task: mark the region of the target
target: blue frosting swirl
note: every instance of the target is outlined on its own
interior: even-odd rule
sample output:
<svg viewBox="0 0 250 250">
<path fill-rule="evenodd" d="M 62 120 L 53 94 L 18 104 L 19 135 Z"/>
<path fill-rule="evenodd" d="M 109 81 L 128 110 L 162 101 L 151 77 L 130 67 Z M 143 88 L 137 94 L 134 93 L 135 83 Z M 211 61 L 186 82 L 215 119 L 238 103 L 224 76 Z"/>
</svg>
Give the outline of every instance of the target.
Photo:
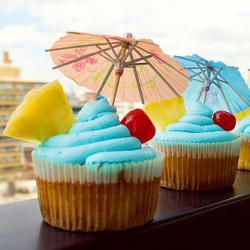
<svg viewBox="0 0 250 250">
<path fill-rule="evenodd" d="M 34 150 L 34 154 L 39 157 L 50 161 L 69 164 L 85 164 L 89 165 L 94 164 L 103 164 L 139 162 L 156 158 L 156 152 L 151 148 L 141 148 L 141 142 L 136 138 L 130 136 L 130 132 L 125 125 L 119 125 L 119 119 L 116 113 L 116 107 L 110 106 L 106 98 L 105 98 L 95 102 L 86 104 L 79 112 L 77 117 L 78 123 L 74 123 L 68 134 L 62 134 L 51 138 L 37 146 Z"/>
<path fill-rule="evenodd" d="M 180 142 L 203 143 L 209 143 L 230 141 L 239 138 L 235 134 L 225 131 L 219 126 L 214 124 L 212 117 L 213 113 L 212 109 L 211 109 L 201 102 L 195 101 L 193 105 L 186 111 L 185 115 L 180 119 L 179 123 L 170 124 L 170 125 L 166 127 L 165 131 L 157 133 L 154 138 L 156 140 L 160 140 L 172 142 Z"/>
<path fill-rule="evenodd" d="M 239 122 L 241 123 L 239 123 L 235 126 L 234 131 L 235 132 L 250 134 L 250 116 L 248 116 L 244 118 Z"/>
</svg>

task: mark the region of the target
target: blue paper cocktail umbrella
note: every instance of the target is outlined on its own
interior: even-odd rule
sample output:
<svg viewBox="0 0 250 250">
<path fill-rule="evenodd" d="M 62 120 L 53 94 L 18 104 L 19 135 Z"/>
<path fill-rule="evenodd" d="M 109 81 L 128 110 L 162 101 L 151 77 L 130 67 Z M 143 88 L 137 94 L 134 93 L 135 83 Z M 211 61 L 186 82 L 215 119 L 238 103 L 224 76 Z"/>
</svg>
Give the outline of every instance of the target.
<svg viewBox="0 0 250 250">
<path fill-rule="evenodd" d="M 234 113 L 238 113 L 250 107 L 250 91 L 248 87 L 237 68 L 232 66 L 228 66 L 221 62 L 208 61 L 205 59 L 196 55 L 190 56 L 175 56 L 172 58 L 180 63 L 180 66 L 187 70 L 192 81 L 190 81 L 187 89 L 183 94 L 185 106 L 189 107 L 195 100 L 201 101 L 211 108 L 215 112 L 219 110 L 224 110 L 234 114 Z"/>
</svg>

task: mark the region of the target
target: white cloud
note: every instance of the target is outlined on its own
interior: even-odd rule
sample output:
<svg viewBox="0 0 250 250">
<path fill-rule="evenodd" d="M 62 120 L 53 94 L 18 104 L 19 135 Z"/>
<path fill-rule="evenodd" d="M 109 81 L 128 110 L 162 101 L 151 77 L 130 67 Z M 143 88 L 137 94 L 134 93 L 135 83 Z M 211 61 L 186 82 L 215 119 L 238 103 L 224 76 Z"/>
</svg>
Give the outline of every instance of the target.
<svg viewBox="0 0 250 250">
<path fill-rule="evenodd" d="M 111 0 L 107 1 L 95 0 L 81 1 L 73 0 L 69 1 L 63 0 L 59 1 L 19 0 L 0 2 L 0 8 L 17 15 L 20 9 L 28 11 L 31 16 L 39 17 L 35 23 L 23 24 L 22 23 L 9 25 L 0 30 L 0 49 L 12 51 L 16 49 L 14 57 L 16 62 L 21 62 L 23 75 L 33 78 L 49 78 L 59 77 L 66 87 L 69 80 L 58 71 L 51 70 L 53 64 L 44 50 L 50 48 L 55 41 L 65 35 L 67 31 L 78 31 L 90 33 L 98 33 L 122 36 L 126 32 L 132 32 L 136 38 L 150 38 L 161 47 L 166 54 L 172 55 L 184 55 L 197 54 L 210 60 L 222 61 L 228 65 L 238 66 L 244 78 L 247 78 L 247 70 L 250 66 L 250 48 L 249 44 L 250 38 L 250 1 L 246 0 L 233 1 L 229 0 L 192 1 L 178 0 L 173 1 L 147 0 L 143 1 L 129 0 L 125 2 Z M 16 55 L 21 56 L 18 60 Z"/>
<path fill-rule="evenodd" d="M 17 47 L 24 46 L 28 45 L 29 46 L 33 45 L 46 47 L 50 47 L 56 36 L 58 37 L 59 33 L 52 33 L 40 32 L 35 25 L 28 25 L 16 24 L 18 25 L 13 25 L 7 26 L 4 28 L 0 30 L 0 46 L 8 46 Z"/>
</svg>

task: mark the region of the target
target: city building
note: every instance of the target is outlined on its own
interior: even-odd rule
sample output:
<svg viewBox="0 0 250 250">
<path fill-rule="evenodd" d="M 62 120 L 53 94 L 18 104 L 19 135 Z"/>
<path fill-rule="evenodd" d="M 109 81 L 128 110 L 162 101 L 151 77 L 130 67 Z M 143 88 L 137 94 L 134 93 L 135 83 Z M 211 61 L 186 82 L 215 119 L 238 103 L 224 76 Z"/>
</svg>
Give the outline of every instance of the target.
<svg viewBox="0 0 250 250">
<path fill-rule="evenodd" d="M 3 62 L 0 66 L 0 179 L 19 176 L 26 175 L 31 175 L 34 173 L 27 166 L 23 165 L 21 161 L 21 148 L 24 141 L 19 140 L 8 137 L 3 135 L 3 131 L 6 125 L 12 114 L 17 107 L 22 101 L 23 97 L 28 93 L 28 91 L 34 88 L 39 88 L 47 82 L 32 81 L 28 81 L 20 79 L 20 68 L 12 66 L 12 63 L 8 56 L 8 52 L 4 52 L 3 57 Z"/>
<path fill-rule="evenodd" d="M 124 102 L 120 100 L 116 100 L 115 102 L 115 106 L 117 110 L 117 113 L 119 117 L 120 121 L 121 121 L 124 116 L 129 112 L 134 109 L 138 108 L 142 108 L 142 103 L 130 103 Z"/>
</svg>

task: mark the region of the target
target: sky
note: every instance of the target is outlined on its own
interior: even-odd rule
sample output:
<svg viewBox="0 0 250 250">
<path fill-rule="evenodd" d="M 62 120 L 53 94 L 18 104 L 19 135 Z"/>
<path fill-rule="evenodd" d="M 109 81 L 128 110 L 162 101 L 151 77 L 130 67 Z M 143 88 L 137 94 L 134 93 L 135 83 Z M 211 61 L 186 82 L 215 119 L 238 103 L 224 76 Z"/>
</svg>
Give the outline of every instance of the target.
<svg viewBox="0 0 250 250">
<path fill-rule="evenodd" d="M 196 54 L 210 60 L 221 61 L 230 66 L 238 66 L 242 76 L 246 81 L 250 67 L 250 0 L 239 0 L 235 1 L 227 0 L 153 0 L 149 1 L 131 0 L 122 1 L 104 0 L 69 0 L 0 0 L 0 62 L 2 62 L 2 52 L 7 50 L 14 66 L 21 66 L 21 79 L 51 82 L 58 79 L 68 94 L 72 88 L 76 91 L 84 88 L 79 87 L 71 80 L 66 77 L 58 70 L 51 69 L 54 65 L 49 54 L 44 51 L 51 48 L 54 42 L 65 35 L 69 31 L 120 36 L 127 32 L 131 32 L 136 39 L 144 38 L 151 39 L 162 48 L 164 53 L 172 56 L 177 55 L 182 56 Z"/>
</svg>

